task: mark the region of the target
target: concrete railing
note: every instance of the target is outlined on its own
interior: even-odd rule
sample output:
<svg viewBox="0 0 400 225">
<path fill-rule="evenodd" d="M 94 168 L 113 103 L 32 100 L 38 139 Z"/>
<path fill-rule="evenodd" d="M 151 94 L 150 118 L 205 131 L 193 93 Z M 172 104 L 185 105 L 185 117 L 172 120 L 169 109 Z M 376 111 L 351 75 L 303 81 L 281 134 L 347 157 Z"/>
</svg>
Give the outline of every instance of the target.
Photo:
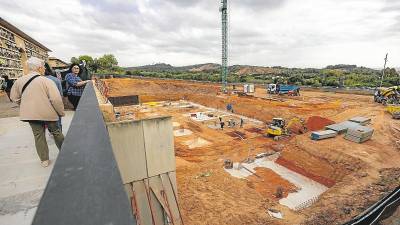
<svg viewBox="0 0 400 225">
<path fill-rule="evenodd" d="M 73 224 L 86 225 L 113 224 L 124 225 L 131 225 L 136 224 L 127 194 L 124 189 L 119 171 L 113 153 L 105 123 L 103 119 L 92 83 L 89 83 L 86 87 L 72 121 L 61 150 L 58 156 L 44 192 L 39 204 L 36 214 L 32 223 L 34 225 L 69 225 Z"/>
</svg>

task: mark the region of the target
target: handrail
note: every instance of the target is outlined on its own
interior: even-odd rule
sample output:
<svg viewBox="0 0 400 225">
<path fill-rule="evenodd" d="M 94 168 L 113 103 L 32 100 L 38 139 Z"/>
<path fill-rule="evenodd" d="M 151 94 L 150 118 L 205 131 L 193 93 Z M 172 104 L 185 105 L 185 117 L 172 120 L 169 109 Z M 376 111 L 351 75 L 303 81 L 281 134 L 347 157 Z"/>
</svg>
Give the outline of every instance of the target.
<svg viewBox="0 0 400 225">
<path fill-rule="evenodd" d="M 44 192 L 39 204 L 32 224 L 35 225 L 97 225 L 102 224 L 125 225 L 135 225 L 136 222 L 132 215 L 132 209 L 126 192 L 123 186 L 121 177 L 113 153 L 108 134 L 98 103 L 92 83 L 88 83 L 86 87 L 72 121 L 61 150 L 58 156 Z"/>
</svg>

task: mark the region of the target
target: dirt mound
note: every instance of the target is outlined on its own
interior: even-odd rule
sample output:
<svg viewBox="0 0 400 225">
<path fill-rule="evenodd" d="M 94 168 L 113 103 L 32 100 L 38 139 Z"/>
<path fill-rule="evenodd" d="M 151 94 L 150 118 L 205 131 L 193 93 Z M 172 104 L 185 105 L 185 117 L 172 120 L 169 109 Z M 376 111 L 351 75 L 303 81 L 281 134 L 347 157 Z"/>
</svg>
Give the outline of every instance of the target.
<svg viewBox="0 0 400 225">
<path fill-rule="evenodd" d="M 287 128 L 290 133 L 297 134 L 302 134 L 306 132 L 306 130 L 303 124 L 299 121 L 295 121 L 290 124 L 289 124 Z"/>
<path fill-rule="evenodd" d="M 318 116 L 313 116 L 309 117 L 306 123 L 306 124 L 308 131 L 315 131 L 324 129 L 324 127 L 335 123 L 335 122 L 326 118 Z"/>
</svg>

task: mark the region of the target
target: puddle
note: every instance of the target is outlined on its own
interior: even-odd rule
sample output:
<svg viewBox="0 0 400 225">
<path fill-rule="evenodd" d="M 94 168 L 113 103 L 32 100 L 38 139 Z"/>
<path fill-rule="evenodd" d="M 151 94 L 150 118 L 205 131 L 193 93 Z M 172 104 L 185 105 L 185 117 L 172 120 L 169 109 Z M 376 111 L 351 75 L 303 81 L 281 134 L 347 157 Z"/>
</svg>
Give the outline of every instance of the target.
<svg viewBox="0 0 400 225">
<path fill-rule="evenodd" d="M 172 131 L 174 132 L 174 136 L 178 137 L 180 136 L 184 136 L 191 135 L 193 132 L 191 130 L 187 129 L 180 129 Z"/>
<path fill-rule="evenodd" d="M 184 144 L 188 146 L 190 150 L 191 149 L 201 147 L 202 147 L 206 146 L 210 144 L 211 143 L 206 140 L 202 138 L 199 137 L 191 140 L 189 140 L 184 142 Z"/>
<path fill-rule="evenodd" d="M 293 193 L 289 193 L 287 197 L 279 200 L 280 205 L 284 205 L 293 210 L 299 210 L 307 207 L 314 203 L 318 198 L 318 196 L 325 192 L 329 188 L 304 176 L 286 168 L 278 164 L 273 160 L 265 158 L 261 158 L 263 159 L 258 159 L 254 162 L 249 164 L 243 162 L 242 164 L 245 168 L 238 169 L 240 163 L 234 163 L 233 169 L 225 169 L 229 174 L 235 177 L 240 178 L 245 178 L 253 174 L 250 172 L 255 172 L 255 167 L 262 167 L 270 169 L 280 176 L 296 186 L 299 190 Z"/>
</svg>

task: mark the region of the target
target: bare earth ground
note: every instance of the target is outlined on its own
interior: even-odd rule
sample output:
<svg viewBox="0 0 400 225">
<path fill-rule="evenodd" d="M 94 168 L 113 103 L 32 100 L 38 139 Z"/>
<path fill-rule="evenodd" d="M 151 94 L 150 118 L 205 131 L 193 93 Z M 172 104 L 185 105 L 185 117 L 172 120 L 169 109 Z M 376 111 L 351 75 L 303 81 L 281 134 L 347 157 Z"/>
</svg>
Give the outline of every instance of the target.
<svg viewBox="0 0 400 225">
<path fill-rule="evenodd" d="M 358 144 L 345 140 L 342 136 L 316 142 L 309 139 L 310 133 L 293 136 L 285 140 L 276 141 L 245 129 L 261 126 L 246 121 L 244 129 L 234 128 L 246 135 L 248 139 L 242 140 L 226 135 L 230 130 L 217 130 L 209 128 L 207 123 L 193 121 L 182 115 L 195 112 L 197 109 L 173 109 L 155 108 L 146 113 L 153 115 L 172 115 L 174 121 L 180 123 L 183 128 L 193 131 L 192 136 L 175 137 L 175 149 L 177 157 L 177 174 L 179 198 L 185 224 L 342 224 L 367 208 L 373 203 L 400 184 L 400 152 L 396 146 L 396 141 L 400 139 L 400 121 L 394 120 L 384 111 L 384 107 L 373 102 L 372 96 L 318 92 L 302 92 L 300 97 L 279 97 L 280 101 L 268 100 L 264 90 L 258 89 L 254 97 L 239 97 L 235 95 L 218 95 L 218 85 L 179 81 L 126 79 L 105 79 L 109 86 L 111 96 L 139 95 L 141 103 L 153 101 L 174 101 L 183 99 L 209 107 L 225 110 L 226 103 L 232 103 L 236 114 L 268 122 L 274 117 L 282 117 L 288 120 L 296 116 L 306 120 L 311 116 L 321 116 L 339 123 L 357 115 L 372 118 L 372 126 L 375 130 L 372 139 L 362 144 Z M 264 183 L 252 177 L 246 180 L 232 177 L 223 170 L 223 160 L 228 158 L 238 162 L 247 156 L 248 149 L 252 149 L 252 155 L 270 150 L 281 151 L 281 160 L 287 163 L 298 172 L 318 182 L 329 181 L 334 184 L 310 207 L 296 212 L 280 204 L 274 194 L 278 186 L 284 187 L 284 195 L 295 190 L 292 184 L 281 178 L 272 171 L 260 169 L 256 173 L 266 179 Z M 209 145 L 190 149 L 185 143 L 194 137 L 200 137 L 208 141 Z M 283 220 L 274 219 L 266 213 L 270 207 L 284 212 Z M 133 110 L 128 108 L 118 108 L 122 113 Z M 136 112 L 135 116 L 139 117 L 143 114 Z"/>
<path fill-rule="evenodd" d="M 10 102 L 5 92 L 1 92 L 0 90 L 0 118 L 18 116 L 19 110 L 18 105 L 11 102 Z"/>
</svg>

